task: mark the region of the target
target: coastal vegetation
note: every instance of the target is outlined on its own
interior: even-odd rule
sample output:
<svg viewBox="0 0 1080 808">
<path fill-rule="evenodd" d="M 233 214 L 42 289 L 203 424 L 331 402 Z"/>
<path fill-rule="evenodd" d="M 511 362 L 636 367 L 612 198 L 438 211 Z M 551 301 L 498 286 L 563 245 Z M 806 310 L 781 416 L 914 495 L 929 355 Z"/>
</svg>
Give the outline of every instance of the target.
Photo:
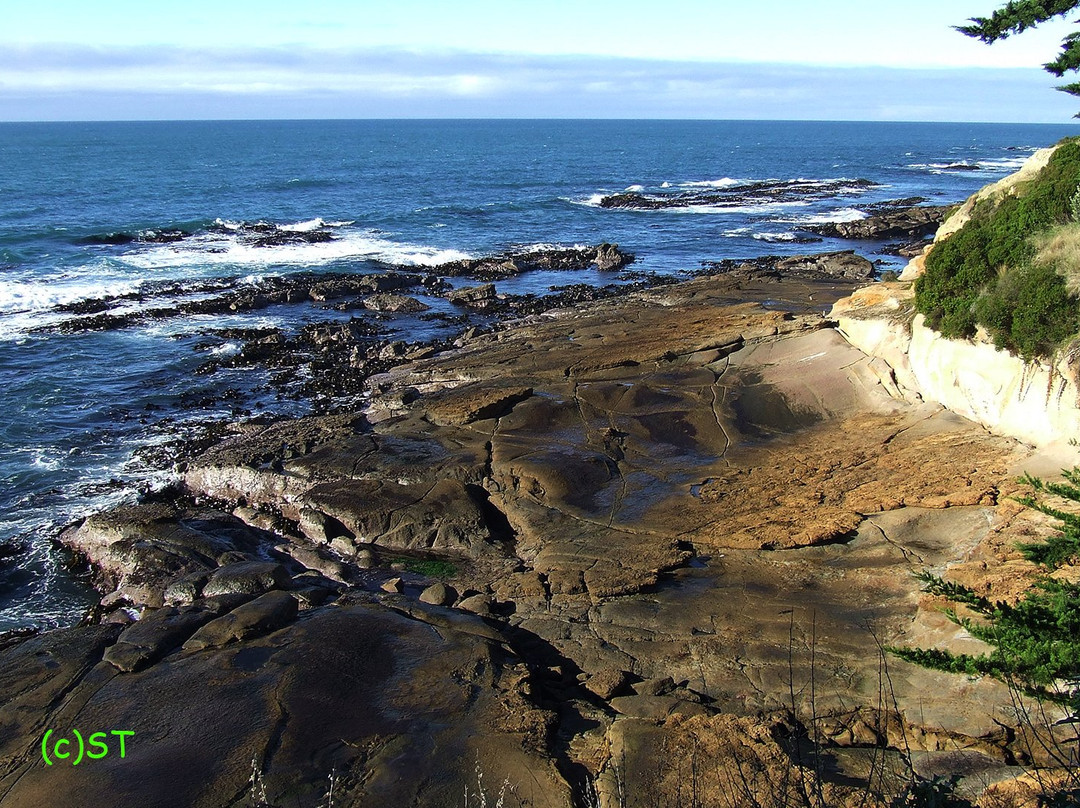
<svg viewBox="0 0 1080 808">
<path fill-rule="evenodd" d="M 1030 359 L 1049 356 L 1080 329 L 1080 311 L 1075 285 L 1066 279 L 1076 273 L 1072 261 L 1080 247 L 1080 140 L 1071 137 L 1059 145 L 1046 167 L 1032 179 L 1016 185 L 1012 194 L 985 197 L 976 203 L 969 219 L 959 231 L 935 245 L 926 258 L 926 271 L 916 283 L 916 304 L 930 326 L 950 338 L 971 338 L 980 326 L 987 331 L 997 347 Z"/>
<path fill-rule="evenodd" d="M 1011 0 L 987 17 L 977 17 L 970 20 L 970 25 L 956 27 L 959 32 L 990 44 L 1020 33 L 1057 17 L 1066 15 L 1080 6 L 1080 2 L 1064 0 Z M 1058 57 L 1044 65 L 1044 69 L 1060 79 L 1068 72 L 1074 72 L 1080 69 L 1080 32 L 1073 32 L 1064 39 Z M 1056 88 L 1072 95 L 1080 95 L 1080 82 L 1073 82 Z"/>
<path fill-rule="evenodd" d="M 1030 476 L 1024 478 L 1040 497 L 1023 497 L 1020 502 L 1056 519 L 1060 529 L 1046 541 L 1020 544 L 1017 548 L 1043 571 L 1016 602 L 992 601 L 970 588 L 928 573 L 920 574 L 926 592 L 943 597 L 952 604 L 945 613 L 953 621 L 992 649 L 985 654 L 959 654 L 939 649 L 889 648 L 898 657 L 928 668 L 974 676 L 990 676 L 1007 684 L 1014 696 L 1014 703 L 1042 754 L 1032 748 L 1031 757 L 1066 771 L 1064 783 L 1056 779 L 1040 804 L 1073 806 L 1080 795 L 1076 766 L 1080 733 L 1076 729 L 1080 714 L 1080 584 L 1052 573 L 1080 559 L 1080 516 L 1074 506 L 1080 505 L 1080 467 L 1064 473 L 1065 483 L 1048 483 Z M 1055 720 L 1042 705 L 1051 705 L 1065 717 Z M 1038 706 L 1032 709 L 1023 700 L 1033 698 Z M 1049 503 L 1047 496 L 1057 498 L 1059 505 Z"/>
</svg>

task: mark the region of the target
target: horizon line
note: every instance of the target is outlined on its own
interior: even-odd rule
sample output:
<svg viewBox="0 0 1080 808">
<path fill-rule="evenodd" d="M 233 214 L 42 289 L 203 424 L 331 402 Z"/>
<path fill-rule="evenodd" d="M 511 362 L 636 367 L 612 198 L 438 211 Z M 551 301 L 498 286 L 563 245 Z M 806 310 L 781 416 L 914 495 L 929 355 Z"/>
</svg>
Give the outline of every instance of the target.
<svg viewBox="0 0 1080 808">
<path fill-rule="evenodd" d="M 966 120 L 886 120 L 834 118 L 764 118 L 734 117 L 730 118 L 609 116 L 605 117 L 553 116 L 525 116 L 507 115 L 483 116 L 312 117 L 204 118 L 116 118 L 108 119 L 86 118 L 56 119 L 0 119 L 0 125 L 33 124 L 103 124 L 149 123 L 328 123 L 351 122 L 484 122 L 507 121 L 558 122 L 660 122 L 683 123 L 813 123 L 895 125 L 925 124 L 930 125 L 988 125 L 1053 126 L 1080 125 L 1080 113 L 1064 121 Z"/>
</svg>

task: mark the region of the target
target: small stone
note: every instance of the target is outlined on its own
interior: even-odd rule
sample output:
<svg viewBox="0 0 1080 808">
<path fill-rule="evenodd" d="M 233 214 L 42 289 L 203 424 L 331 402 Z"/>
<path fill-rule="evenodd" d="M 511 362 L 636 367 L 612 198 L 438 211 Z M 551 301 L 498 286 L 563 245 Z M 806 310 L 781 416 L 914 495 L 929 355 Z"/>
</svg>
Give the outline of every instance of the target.
<svg viewBox="0 0 1080 808">
<path fill-rule="evenodd" d="M 588 678 L 585 684 L 586 689 L 606 701 L 625 692 L 627 688 L 629 677 L 627 672 L 619 670 L 609 669 L 600 672 Z"/>
<path fill-rule="evenodd" d="M 396 593 L 401 594 L 404 590 L 404 583 L 401 577 L 395 577 L 384 581 L 381 585 L 381 589 L 386 592 L 391 593 Z"/>
<path fill-rule="evenodd" d="M 419 600 L 428 604 L 448 607 L 453 605 L 457 598 L 457 593 L 455 589 L 447 584 L 437 583 L 426 588 L 421 594 Z"/>
<path fill-rule="evenodd" d="M 333 539 L 330 543 L 331 548 L 339 554 L 345 557 L 352 557 L 356 551 L 355 544 L 351 538 L 340 536 Z"/>
<path fill-rule="evenodd" d="M 640 696 L 660 696 L 670 693 L 674 688 L 674 683 L 671 677 L 661 677 L 663 678 L 648 679 L 633 685 L 633 689 L 636 694 Z"/>
<path fill-rule="evenodd" d="M 361 569 L 373 569 L 377 564 L 377 558 L 374 552 L 369 549 L 365 548 L 356 552 L 355 561 L 356 565 Z"/>
</svg>

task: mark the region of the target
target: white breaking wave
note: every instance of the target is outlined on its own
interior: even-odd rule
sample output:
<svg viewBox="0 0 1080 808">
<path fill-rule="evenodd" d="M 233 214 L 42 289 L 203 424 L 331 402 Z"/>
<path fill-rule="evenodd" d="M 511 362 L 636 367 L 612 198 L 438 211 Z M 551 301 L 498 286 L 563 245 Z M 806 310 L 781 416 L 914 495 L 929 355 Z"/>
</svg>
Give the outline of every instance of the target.
<svg viewBox="0 0 1080 808">
<path fill-rule="evenodd" d="M 310 220 L 277 226 L 279 230 L 290 232 L 310 232 L 321 229 L 328 228 L 340 228 L 354 224 L 354 221 L 326 221 L 321 218 L 315 218 Z"/>
<path fill-rule="evenodd" d="M 215 356 L 232 356 L 236 355 L 240 352 L 241 346 L 234 342 L 227 342 L 212 349 L 210 353 Z"/>
<path fill-rule="evenodd" d="M 0 279 L 0 315 L 38 312 L 88 299 L 123 295 L 137 292 L 145 280 L 141 278 L 123 278 L 100 275 L 89 269 L 84 273 L 26 279 Z"/>
<path fill-rule="evenodd" d="M 629 185 L 626 189 L 625 187 L 625 192 L 635 192 L 639 193 L 644 191 L 644 186 L 639 184 Z"/>
<path fill-rule="evenodd" d="M 561 198 L 565 201 L 578 205 L 599 208 L 603 200 L 611 194 L 605 193 L 596 193 L 584 199 Z"/>
<path fill-rule="evenodd" d="M 813 214 L 791 218 L 773 220 L 779 222 L 805 224 L 818 224 L 841 223 L 861 220 L 867 218 L 867 214 L 860 210 L 850 207 L 819 214 Z"/>
<path fill-rule="evenodd" d="M 133 251 L 120 257 L 125 264 L 147 270 L 226 265 L 267 266 L 287 265 L 308 266 L 344 259 L 366 259 L 404 265 L 436 265 L 469 258 L 469 254 L 456 250 L 395 242 L 373 235 L 370 231 L 346 233 L 326 242 L 285 244 L 273 246 L 256 246 L 238 241 L 230 234 L 207 233 L 180 242 Z M 229 223 L 221 223 L 224 227 L 234 230 Z"/>
<path fill-rule="evenodd" d="M 745 180 L 736 179 L 728 177 L 725 177 L 717 180 L 699 181 L 691 181 L 680 183 L 680 187 L 693 188 L 725 188 L 745 184 Z"/>
<path fill-rule="evenodd" d="M 809 206 L 811 203 L 807 201 L 791 201 L 787 202 L 764 202 L 755 204 L 730 206 L 724 205 L 691 205 L 659 209 L 664 212 L 677 213 L 710 214 L 736 214 L 740 213 L 751 214 L 761 214 L 770 213 L 782 208 L 796 208 Z"/>
<path fill-rule="evenodd" d="M 762 232 L 751 235 L 753 239 L 770 243 L 776 243 L 793 242 L 797 240 L 797 236 L 793 233 L 788 232 L 780 233 L 773 233 Z"/>
<path fill-rule="evenodd" d="M 1012 172 L 1022 167 L 1028 157 L 1011 157 L 1009 158 L 993 158 L 974 160 L 964 160 L 948 162 L 915 163 L 907 164 L 905 168 L 927 171 L 933 174 L 961 171 L 970 172 Z"/>
</svg>

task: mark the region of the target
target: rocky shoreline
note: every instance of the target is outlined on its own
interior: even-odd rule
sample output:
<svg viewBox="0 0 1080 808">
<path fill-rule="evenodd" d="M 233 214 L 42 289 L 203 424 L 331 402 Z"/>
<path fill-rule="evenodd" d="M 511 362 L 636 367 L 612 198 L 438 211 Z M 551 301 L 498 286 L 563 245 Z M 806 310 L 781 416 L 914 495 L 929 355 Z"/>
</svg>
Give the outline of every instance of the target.
<svg viewBox="0 0 1080 808">
<path fill-rule="evenodd" d="M 0 642 L 0 800 L 16 808 L 56 801 L 198 806 L 324 803 L 329 776 L 345 805 L 458 805 L 462 794 L 512 784 L 519 805 L 568 806 L 594 788 L 602 806 L 670 804 L 688 783 L 711 804 L 739 804 L 732 782 L 762 795 L 784 779 L 811 737 L 828 753 L 830 805 L 855 800 L 887 760 L 889 777 L 961 772 L 971 794 L 1019 773 L 1026 747 L 1000 711 L 1009 698 L 998 685 L 915 668 L 883 654 L 889 643 L 976 647 L 921 591 L 913 572 L 949 568 L 1002 597 L 1031 571 L 1011 550 L 1010 538 L 1045 526 L 1009 500 L 1012 476 L 1032 458 L 1030 449 L 898 391 L 890 367 L 849 345 L 822 312 L 872 276 L 873 264 L 848 252 L 719 265 L 684 283 L 577 292 L 520 306 L 481 290 L 461 305 L 507 306 L 517 319 L 442 346 L 399 344 L 379 362 L 354 350 L 375 337 L 349 324 L 316 327 L 303 343 L 252 331 L 234 360 L 293 367 L 321 343 L 327 349 L 309 366 L 365 402 L 296 420 L 238 423 L 185 464 L 183 485 L 69 528 L 62 541 L 93 565 L 102 602 L 84 625 Z M 133 731 L 126 759 L 110 757 L 80 768 L 45 766 L 39 749 L 46 730 Z M 369 279 L 348 293 L 393 306 L 401 287 L 377 289 Z M 623 261 L 604 244 L 588 257 L 599 263 Z M 490 271 L 511 272 L 501 256 Z"/>
</svg>

